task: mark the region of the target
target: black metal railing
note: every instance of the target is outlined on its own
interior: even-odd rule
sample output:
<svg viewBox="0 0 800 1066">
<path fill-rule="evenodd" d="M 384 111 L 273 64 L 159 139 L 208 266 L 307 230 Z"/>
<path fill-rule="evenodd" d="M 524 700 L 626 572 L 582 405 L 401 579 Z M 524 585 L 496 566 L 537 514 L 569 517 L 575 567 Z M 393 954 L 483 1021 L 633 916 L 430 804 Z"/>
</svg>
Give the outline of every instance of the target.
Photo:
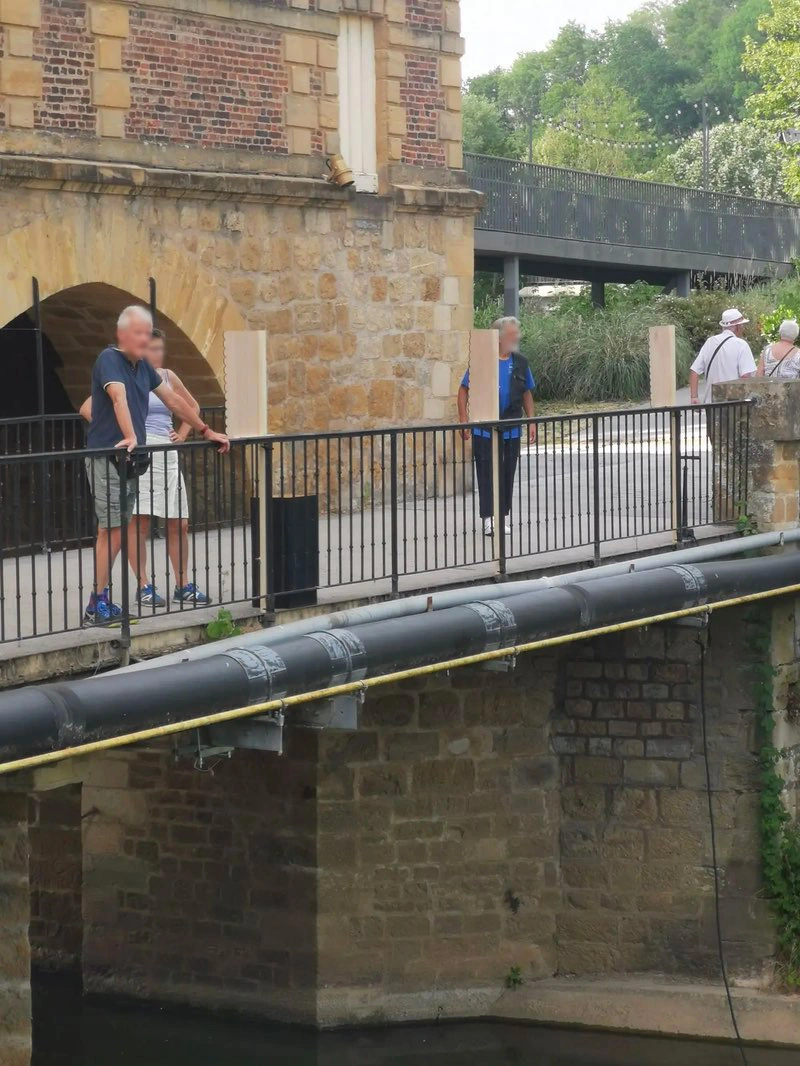
<svg viewBox="0 0 800 1066">
<path fill-rule="evenodd" d="M 391 595 L 441 582 L 529 569 L 546 556 L 551 564 L 601 560 L 605 545 L 632 553 L 673 542 L 690 543 L 696 529 L 733 526 L 746 511 L 750 403 L 740 402 L 695 407 L 613 411 L 473 426 L 476 438 L 459 426 L 403 428 L 237 440 L 225 457 L 203 442 L 149 449 L 151 468 L 135 481 L 139 517 L 124 532 L 119 559 L 108 580 L 110 600 L 126 608 L 131 621 L 196 609 L 194 601 L 173 601 L 175 585 L 195 585 L 212 600 L 211 611 L 226 605 L 250 605 L 267 612 L 342 594 Z M 76 629 L 98 580 L 93 547 L 96 504 L 121 491 L 112 456 L 80 450 L 0 456 L 0 640 L 7 641 Z M 167 602 L 158 608 L 137 598 L 137 587 L 152 584 Z M 150 515 L 158 515 L 162 539 L 150 537 Z"/>
<path fill-rule="evenodd" d="M 484 230 L 656 249 L 713 254 L 719 256 L 787 264 L 800 254 L 800 206 L 632 179 L 620 178 L 484 156 L 466 155 L 465 165 L 471 186 L 485 194 L 485 204 L 475 226 Z"/>
</svg>

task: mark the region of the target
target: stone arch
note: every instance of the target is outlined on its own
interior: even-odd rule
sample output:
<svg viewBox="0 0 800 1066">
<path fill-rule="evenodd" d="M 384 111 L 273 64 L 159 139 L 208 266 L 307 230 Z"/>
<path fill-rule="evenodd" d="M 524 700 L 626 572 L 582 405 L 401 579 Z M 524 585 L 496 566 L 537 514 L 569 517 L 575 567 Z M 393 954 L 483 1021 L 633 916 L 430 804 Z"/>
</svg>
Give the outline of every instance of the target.
<svg viewBox="0 0 800 1066">
<path fill-rule="evenodd" d="M 154 235 L 153 230 L 139 218 L 135 202 L 112 196 L 91 200 L 84 209 L 40 218 L 10 232 L 2 238 L 3 283 L 0 287 L 0 327 L 31 310 L 31 277 L 38 277 L 46 330 L 48 312 L 53 320 L 75 310 L 75 299 L 84 300 L 97 324 L 113 321 L 112 311 L 132 302 L 148 302 L 148 277 L 156 278 L 158 311 L 177 348 L 175 370 L 186 372 L 191 353 L 202 356 L 205 366 L 196 365 L 188 374 L 198 392 L 198 399 L 205 403 L 223 397 L 223 339 L 225 330 L 246 329 L 246 323 L 236 307 L 214 281 L 214 277 L 190 255 Z M 73 404 L 77 397 L 77 383 L 67 380 L 66 369 L 64 383 Z"/>
</svg>

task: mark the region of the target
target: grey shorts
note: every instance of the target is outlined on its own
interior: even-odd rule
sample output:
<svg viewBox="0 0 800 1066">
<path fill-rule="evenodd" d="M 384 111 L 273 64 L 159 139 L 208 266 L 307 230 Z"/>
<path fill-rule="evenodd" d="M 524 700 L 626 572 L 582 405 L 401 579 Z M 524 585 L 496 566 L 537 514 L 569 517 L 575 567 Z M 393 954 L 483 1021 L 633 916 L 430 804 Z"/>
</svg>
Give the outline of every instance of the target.
<svg viewBox="0 0 800 1066">
<path fill-rule="evenodd" d="M 127 479 L 125 501 L 121 500 L 120 478 L 116 465 L 109 457 L 92 457 L 85 460 L 87 474 L 93 496 L 98 526 L 102 528 L 116 528 L 128 523 L 131 518 L 137 494 L 137 480 L 134 476 Z"/>
</svg>

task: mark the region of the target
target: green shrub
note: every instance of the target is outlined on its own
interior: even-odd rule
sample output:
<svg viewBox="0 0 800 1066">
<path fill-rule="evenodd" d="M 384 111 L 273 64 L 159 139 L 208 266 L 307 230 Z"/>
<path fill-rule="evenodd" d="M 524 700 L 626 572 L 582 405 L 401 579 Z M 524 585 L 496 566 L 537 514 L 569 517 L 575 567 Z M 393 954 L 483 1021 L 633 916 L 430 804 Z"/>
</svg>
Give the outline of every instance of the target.
<svg viewBox="0 0 800 1066">
<path fill-rule="evenodd" d="M 649 326 L 673 323 L 676 328 L 677 385 L 685 385 L 692 360 L 708 336 L 719 332 L 722 311 L 736 305 L 751 320 L 745 335 L 757 357 L 766 340 L 772 338 L 783 318 L 800 315 L 800 278 L 796 276 L 731 292 L 717 286 L 694 291 L 689 298 L 660 295 L 658 290 L 646 284 L 607 287 L 608 303 L 605 309 L 592 308 L 588 290 L 556 299 L 555 307 L 548 311 L 522 309 L 522 352 L 528 359 L 537 382 L 536 398 L 587 403 L 607 401 L 645 401 L 649 394 Z M 485 290 L 475 312 L 475 328 L 488 328 L 502 313 L 502 301 Z"/>
<path fill-rule="evenodd" d="M 522 351 L 528 360 L 537 383 L 536 396 L 542 400 L 573 400 L 582 404 L 609 400 L 642 401 L 649 395 L 649 327 L 661 321 L 653 304 L 630 308 L 621 304 L 601 311 L 592 309 L 585 315 L 568 315 L 553 313 L 522 313 Z M 682 332 L 678 330 L 677 341 L 678 379 L 685 384 L 693 353 Z M 497 306 L 485 305 L 476 312 L 476 328 L 488 328 L 500 312 Z"/>
</svg>

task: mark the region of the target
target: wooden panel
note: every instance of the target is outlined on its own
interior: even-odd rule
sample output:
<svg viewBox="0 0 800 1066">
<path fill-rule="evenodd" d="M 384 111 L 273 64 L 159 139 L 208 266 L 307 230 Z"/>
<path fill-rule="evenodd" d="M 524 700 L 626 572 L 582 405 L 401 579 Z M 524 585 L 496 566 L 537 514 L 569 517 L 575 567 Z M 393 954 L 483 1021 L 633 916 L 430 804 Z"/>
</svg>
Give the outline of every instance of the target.
<svg viewBox="0 0 800 1066">
<path fill-rule="evenodd" d="M 267 404 L 267 336 L 265 331 L 226 331 L 224 335 L 224 370 L 226 413 L 226 432 L 232 438 L 240 437 L 263 436 L 268 433 Z"/>
<path fill-rule="evenodd" d="M 472 330 L 470 334 L 469 368 L 470 374 L 469 417 L 470 422 L 499 420 L 499 333 L 495 330 Z"/>
<path fill-rule="evenodd" d="M 675 329 L 673 325 L 650 327 L 650 400 L 653 407 L 675 406 L 676 401 L 676 362 Z"/>
</svg>

